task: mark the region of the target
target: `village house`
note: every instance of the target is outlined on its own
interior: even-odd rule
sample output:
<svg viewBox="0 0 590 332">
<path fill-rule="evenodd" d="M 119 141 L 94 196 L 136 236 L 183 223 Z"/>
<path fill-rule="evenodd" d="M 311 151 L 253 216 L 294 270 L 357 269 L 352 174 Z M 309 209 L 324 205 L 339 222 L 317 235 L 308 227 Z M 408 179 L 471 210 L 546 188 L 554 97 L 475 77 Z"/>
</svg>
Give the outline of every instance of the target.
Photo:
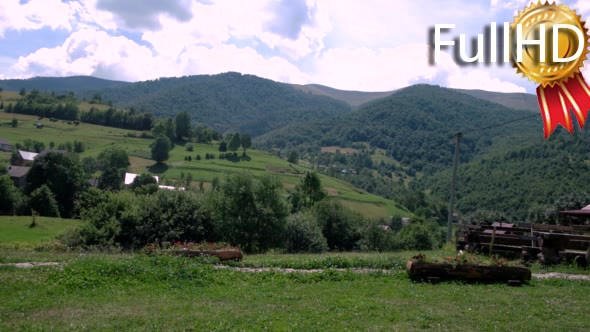
<svg viewBox="0 0 590 332">
<path fill-rule="evenodd" d="M 125 173 L 125 177 L 124 182 L 125 186 L 130 186 L 138 175 L 139 174 L 131 173 Z M 158 176 L 153 176 L 156 181 L 156 183 L 159 183 L 159 179 Z"/>
<path fill-rule="evenodd" d="M 26 176 L 28 173 L 30 169 L 30 167 L 22 166 L 15 166 L 13 165 L 8 167 L 8 174 L 13 181 L 16 187 L 23 188 L 26 186 Z"/>
<path fill-rule="evenodd" d="M 17 166 L 29 166 L 31 165 L 38 154 L 34 152 L 25 151 L 21 150 L 18 150 L 16 155 L 16 159 L 12 161 L 12 165 Z"/>
<path fill-rule="evenodd" d="M 13 151 L 14 147 L 14 145 L 6 139 L 0 138 L 0 151 Z"/>
</svg>

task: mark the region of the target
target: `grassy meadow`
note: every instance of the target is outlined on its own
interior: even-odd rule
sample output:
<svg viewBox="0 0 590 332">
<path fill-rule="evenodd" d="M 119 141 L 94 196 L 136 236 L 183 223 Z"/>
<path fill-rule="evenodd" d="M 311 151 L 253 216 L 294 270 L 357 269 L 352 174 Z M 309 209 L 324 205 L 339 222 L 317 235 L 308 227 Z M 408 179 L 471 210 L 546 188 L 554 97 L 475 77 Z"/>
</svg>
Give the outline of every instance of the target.
<svg viewBox="0 0 590 332">
<path fill-rule="evenodd" d="M 32 216 L 0 216 L 0 247 L 5 246 L 32 247 L 46 241 L 52 240 L 58 235 L 80 224 L 80 221 L 75 219 L 65 219 L 45 217 L 35 217 L 35 226 L 32 226 Z"/>
<path fill-rule="evenodd" d="M 230 268 L 218 269 L 213 260 L 133 253 L 46 251 L 39 249 L 44 242 L 78 222 L 67 224 L 61 219 L 38 218 L 38 228 L 27 228 L 31 218 L 0 217 L 0 330 L 57 330 L 61 331 L 148 330 L 166 331 L 179 330 L 288 330 L 303 331 L 340 330 L 407 331 L 428 329 L 441 330 L 455 330 L 582 331 L 590 329 L 587 309 L 590 304 L 590 282 L 557 279 L 537 280 L 516 288 L 500 284 L 467 284 L 459 282 L 445 282 L 435 285 L 410 281 L 404 269 L 406 261 L 416 252 L 370 253 L 279 254 L 246 255 L 242 262 L 228 264 Z M 263 267 L 324 270 L 312 273 L 284 273 L 276 270 L 256 273 L 235 271 L 231 267 Z M 49 266 L 24 269 L 5 264 L 20 262 L 62 262 L 62 266 Z M 558 266 L 548 270 L 534 265 L 534 273 L 553 271 L 575 273 L 590 273 L 576 267 Z M 455 255 L 451 246 L 441 250 L 422 252 L 433 259 Z M 7 247 L 17 237 L 36 247 Z M 353 270 L 366 268 L 378 270 L 359 274 Z"/>
<path fill-rule="evenodd" d="M 19 269 L 7 266 L 0 267 L 0 330 L 259 330 L 291 330 L 300 331 L 333 330 L 456 330 L 581 331 L 590 329 L 586 307 L 590 304 L 590 283 L 582 281 L 552 280 L 534 280 L 524 286 L 515 288 L 500 284 L 483 285 L 446 282 L 435 285 L 410 281 L 404 269 L 391 265 L 386 271 L 361 274 L 346 270 L 327 270 L 315 273 L 291 273 L 271 272 L 251 273 L 217 268 L 201 260 L 177 257 L 118 254 L 111 255 L 65 253 L 56 255 L 57 260 L 67 263 L 62 267 L 39 267 L 31 269 Z M 338 254 L 340 264 L 361 267 L 361 262 L 387 261 L 384 254 L 342 254 Z M 9 253 L 0 251 L 0 261 L 49 260 L 46 253 Z M 336 254 L 318 255 L 287 256 L 287 260 L 324 262 L 326 268 L 330 268 L 328 259 Z M 279 258 L 259 255 L 245 258 L 244 264 L 254 265 L 258 262 Z M 402 255 L 389 254 L 397 261 L 401 261 Z"/>
<path fill-rule="evenodd" d="M 181 176 L 191 174 L 193 181 L 190 185 L 198 186 L 200 181 L 207 187 L 215 177 L 222 178 L 228 174 L 243 172 L 249 172 L 256 176 L 270 173 L 278 176 L 286 188 L 291 188 L 299 181 L 299 177 L 310 169 L 303 166 L 291 164 L 284 160 L 265 152 L 250 149 L 247 153 L 251 160 L 232 161 L 218 159 L 219 152 L 217 144 L 193 144 L 194 152 L 187 152 L 184 145 L 176 145 L 170 154 L 170 158 L 164 167 L 155 167 L 155 162 L 149 159 L 151 139 L 138 138 L 142 132 L 81 123 L 78 127 L 63 121 L 53 122 L 43 119 L 44 127 L 40 129 L 35 128 L 38 117 L 0 112 L 1 137 L 14 143 L 23 141 L 28 138 L 44 142 L 47 148 L 52 141 L 55 145 L 76 140 L 85 143 L 86 149 L 81 157 L 98 155 L 102 151 L 112 146 L 120 146 L 129 152 L 132 172 L 150 172 L 163 178 L 163 182 L 175 182 L 181 180 Z M 387 217 L 393 215 L 408 215 L 409 213 L 392 201 L 366 192 L 338 179 L 321 175 L 322 183 L 328 193 L 345 205 L 371 218 Z M 20 121 L 17 128 L 10 127 L 9 123 L 14 117 Z M 11 154 L 1 153 L 0 160 L 8 161 Z M 216 155 L 216 159 L 204 160 L 207 153 Z M 184 157 L 191 155 L 192 161 L 185 161 Z M 197 155 L 202 156 L 200 161 L 195 160 Z"/>
</svg>

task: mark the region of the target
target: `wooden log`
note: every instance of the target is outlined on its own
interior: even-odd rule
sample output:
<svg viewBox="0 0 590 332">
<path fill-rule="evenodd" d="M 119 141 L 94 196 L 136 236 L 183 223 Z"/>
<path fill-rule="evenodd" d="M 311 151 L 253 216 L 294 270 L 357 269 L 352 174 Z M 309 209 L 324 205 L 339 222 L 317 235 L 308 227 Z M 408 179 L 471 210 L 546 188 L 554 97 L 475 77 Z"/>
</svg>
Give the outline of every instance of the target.
<svg viewBox="0 0 590 332">
<path fill-rule="evenodd" d="M 438 278 L 441 280 L 457 279 L 475 282 L 507 282 L 513 280 L 517 280 L 523 282 L 531 280 L 531 273 L 530 269 L 522 267 L 489 266 L 475 265 L 455 265 L 444 263 L 430 263 L 417 260 L 410 260 L 407 264 L 407 270 L 411 279 L 416 280 L 429 280 L 429 278 Z"/>
<path fill-rule="evenodd" d="M 212 256 L 216 257 L 221 261 L 225 261 L 232 260 L 241 261 L 243 258 L 243 253 L 239 250 L 171 250 L 170 252 L 174 254 L 190 257 L 201 256 Z"/>
</svg>

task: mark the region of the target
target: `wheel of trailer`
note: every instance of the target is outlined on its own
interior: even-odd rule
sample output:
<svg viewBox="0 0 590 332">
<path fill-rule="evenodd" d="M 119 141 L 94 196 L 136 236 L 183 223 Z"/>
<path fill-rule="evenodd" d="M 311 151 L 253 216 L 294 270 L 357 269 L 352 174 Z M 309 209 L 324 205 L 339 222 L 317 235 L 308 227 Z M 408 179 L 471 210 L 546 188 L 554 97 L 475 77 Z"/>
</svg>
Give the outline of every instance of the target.
<svg viewBox="0 0 590 332">
<path fill-rule="evenodd" d="M 580 267 L 585 268 L 588 266 L 588 263 L 585 256 L 579 255 L 574 258 L 574 262 Z"/>
</svg>

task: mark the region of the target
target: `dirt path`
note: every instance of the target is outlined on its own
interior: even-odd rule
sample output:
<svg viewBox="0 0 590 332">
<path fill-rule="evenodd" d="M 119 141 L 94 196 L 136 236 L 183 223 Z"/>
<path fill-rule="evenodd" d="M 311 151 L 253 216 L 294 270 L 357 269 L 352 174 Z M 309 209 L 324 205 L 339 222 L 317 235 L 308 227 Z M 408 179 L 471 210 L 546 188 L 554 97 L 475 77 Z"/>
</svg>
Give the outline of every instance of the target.
<svg viewBox="0 0 590 332">
<path fill-rule="evenodd" d="M 313 273 L 320 273 L 326 271 L 344 272 L 348 271 L 352 273 L 364 274 L 375 273 L 391 274 L 399 271 L 398 270 L 394 271 L 385 269 L 373 269 L 369 268 L 353 269 L 334 268 L 326 269 L 304 269 L 282 268 L 256 267 L 234 267 L 223 265 L 214 265 L 212 268 L 222 270 L 228 270 L 247 273 L 279 272 L 282 273 L 302 273 L 306 274 Z M 581 280 L 590 281 L 590 275 L 564 274 L 565 273 L 550 272 L 552 273 L 536 274 L 532 274 L 532 277 L 538 279 L 556 279 Z M 0 263 L 0 266 L 10 266 L 18 268 L 30 268 L 48 266 L 63 266 L 67 264 L 63 262 L 25 262 L 21 263 Z"/>
<path fill-rule="evenodd" d="M 276 272 L 287 273 L 319 273 L 325 271 L 335 271 L 342 272 L 349 271 L 353 273 L 365 274 L 372 273 L 378 273 L 391 274 L 398 271 L 382 269 L 372 269 L 368 268 L 362 269 L 343 269 L 339 268 L 329 269 L 304 269 L 282 268 L 274 268 L 260 267 L 256 268 L 246 267 L 234 267 L 222 265 L 214 265 L 214 269 L 222 269 L 235 271 L 249 273 Z M 584 275 L 568 274 L 552 272 L 553 273 L 536 274 L 532 274 L 532 277 L 536 279 L 555 279 L 582 280 L 590 281 L 590 275 Z"/>
</svg>

